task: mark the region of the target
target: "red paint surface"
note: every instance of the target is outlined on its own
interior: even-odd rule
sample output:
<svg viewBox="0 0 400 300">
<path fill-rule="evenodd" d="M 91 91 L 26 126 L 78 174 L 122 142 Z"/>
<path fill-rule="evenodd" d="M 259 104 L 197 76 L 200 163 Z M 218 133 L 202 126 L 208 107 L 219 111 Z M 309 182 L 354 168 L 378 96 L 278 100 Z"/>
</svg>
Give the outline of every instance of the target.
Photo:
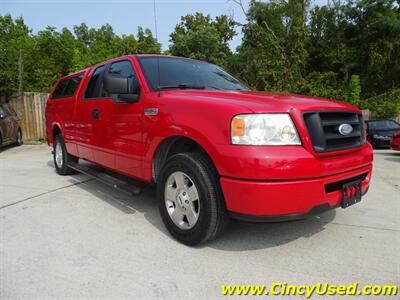
<svg viewBox="0 0 400 300">
<path fill-rule="evenodd" d="M 396 131 L 391 139 L 391 149 L 394 150 L 400 151 L 400 130 L 399 130 L 397 131 Z"/>
</svg>

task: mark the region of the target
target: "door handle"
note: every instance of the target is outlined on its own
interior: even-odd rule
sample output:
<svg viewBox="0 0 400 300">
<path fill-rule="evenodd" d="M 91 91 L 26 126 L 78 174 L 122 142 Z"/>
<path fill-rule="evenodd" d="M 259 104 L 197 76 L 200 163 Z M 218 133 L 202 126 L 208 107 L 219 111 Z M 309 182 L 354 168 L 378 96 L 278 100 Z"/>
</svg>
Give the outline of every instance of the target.
<svg viewBox="0 0 400 300">
<path fill-rule="evenodd" d="M 96 120 L 99 119 L 100 116 L 100 112 L 98 108 L 94 108 L 96 109 L 93 109 L 92 114 L 92 118 Z"/>
</svg>

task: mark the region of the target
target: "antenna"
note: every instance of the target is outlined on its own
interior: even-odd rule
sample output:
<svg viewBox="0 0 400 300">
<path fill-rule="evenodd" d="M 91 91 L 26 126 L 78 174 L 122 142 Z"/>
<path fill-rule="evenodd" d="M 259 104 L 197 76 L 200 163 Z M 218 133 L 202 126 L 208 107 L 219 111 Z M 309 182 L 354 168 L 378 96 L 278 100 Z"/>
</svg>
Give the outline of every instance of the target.
<svg viewBox="0 0 400 300">
<path fill-rule="evenodd" d="M 158 97 L 162 96 L 161 95 L 160 82 L 160 70 L 159 53 L 157 56 L 157 83 Z M 153 0 L 153 5 L 154 19 L 155 33 L 157 44 L 158 42 L 158 34 L 157 23 L 156 6 L 156 0 Z"/>
</svg>

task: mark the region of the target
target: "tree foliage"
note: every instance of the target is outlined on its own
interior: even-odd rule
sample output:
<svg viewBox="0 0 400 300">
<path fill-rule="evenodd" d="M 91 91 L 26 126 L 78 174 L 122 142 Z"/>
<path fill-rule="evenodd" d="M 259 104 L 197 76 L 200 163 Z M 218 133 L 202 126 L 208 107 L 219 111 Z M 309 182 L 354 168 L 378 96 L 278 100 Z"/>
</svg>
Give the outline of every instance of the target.
<svg viewBox="0 0 400 300">
<path fill-rule="evenodd" d="M 372 118 L 389 118 L 398 116 L 400 111 L 400 88 L 395 88 L 385 93 L 370 98 L 363 101 L 361 107 L 365 109 L 369 109 L 372 113 Z"/>
<path fill-rule="evenodd" d="M 199 13 L 183 16 L 171 34 L 169 48 L 165 53 L 208 61 L 223 66 L 246 82 L 253 88 L 259 90 L 297 93 L 348 101 L 362 108 L 369 108 L 375 111 L 377 116 L 390 116 L 400 112 L 398 103 L 400 84 L 400 0 L 330 0 L 327 5 L 315 6 L 312 0 L 251 0 L 248 10 L 243 9 L 247 21 L 241 24 L 224 14 L 215 18 Z M 21 18 L 13 20 L 10 15 L 0 16 L 0 94 L 11 93 L 19 90 L 22 76 L 22 89 L 26 91 L 48 91 L 56 79 L 70 72 L 78 70 L 110 58 L 126 54 L 145 53 L 161 53 L 161 47 L 150 31 L 139 27 L 136 34 L 116 35 L 109 23 L 97 29 L 90 28 L 84 23 L 73 27 L 72 31 L 65 28 L 59 31 L 52 27 L 48 27 L 34 35 Z M 243 33 L 242 41 L 234 53 L 228 45 L 239 30 Z M 21 74 L 21 61 L 24 70 Z M 231 0 L 240 4 L 240 0 Z"/>
<path fill-rule="evenodd" d="M 256 89 L 261 90 L 290 91 L 295 89 L 303 77 L 308 54 L 305 48 L 307 38 L 306 25 L 306 17 L 308 4 L 308 0 L 272 0 L 268 2 L 260 2 L 252 0 L 247 16 L 248 22 L 243 27 L 243 40 L 242 44 L 238 49 L 238 64 L 236 68 L 241 76 L 253 85 Z"/>
<path fill-rule="evenodd" d="M 13 19 L 10 15 L 0 16 L 0 94 L 10 94 L 19 90 L 20 79 L 18 74 L 22 73 L 22 91 L 39 91 L 44 92 L 49 91 L 56 80 L 62 76 L 108 59 L 126 54 L 149 53 L 161 53 L 161 46 L 156 40 L 149 29 L 138 28 L 137 35 L 124 35 L 120 36 L 114 33 L 112 26 L 108 24 L 104 25 L 98 29 L 90 28 L 84 23 L 73 27 L 73 32 L 66 28 L 59 31 L 49 26 L 33 35 L 31 31 L 24 23 L 22 18 Z M 20 72 L 19 61 L 23 67 L 23 72 Z"/>
<path fill-rule="evenodd" d="M 18 91 L 19 85 L 18 79 L 19 75 L 19 61 L 23 54 L 26 57 L 27 51 L 22 52 L 22 49 L 31 49 L 29 37 L 30 31 L 24 23 L 23 19 L 19 18 L 14 21 L 9 14 L 3 17 L 0 16 L 0 94 L 8 93 L 10 91 Z"/>
<path fill-rule="evenodd" d="M 252 0 L 247 15 L 247 22 L 243 27 L 243 39 L 234 61 L 233 70 L 252 86 L 259 90 L 285 91 L 348 101 L 363 108 L 369 106 L 375 108 L 379 105 L 389 105 L 387 100 L 375 106 L 371 106 L 370 102 L 377 98 L 371 97 L 400 86 L 400 5 L 393 0 L 350 0 L 344 1 L 334 0 L 328 1 L 329 5 L 312 7 L 307 0 L 282 0 L 258 1 Z M 363 102 L 364 98 L 371 98 L 369 105 Z"/>
<path fill-rule="evenodd" d="M 182 17 L 180 23 L 176 26 L 174 31 L 170 36 L 171 45 L 169 50 L 171 54 L 181 56 L 208 61 L 222 66 L 227 67 L 232 56 L 232 53 L 229 47 L 229 42 L 234 37 L 236 33 L 234 28 L 236 24 L 234 20 L 224 15 L 218 16 L 213 21 L 209 15 L 205 16 L 199 12 L 194 15 L 187 15 Z"/>
</svg>

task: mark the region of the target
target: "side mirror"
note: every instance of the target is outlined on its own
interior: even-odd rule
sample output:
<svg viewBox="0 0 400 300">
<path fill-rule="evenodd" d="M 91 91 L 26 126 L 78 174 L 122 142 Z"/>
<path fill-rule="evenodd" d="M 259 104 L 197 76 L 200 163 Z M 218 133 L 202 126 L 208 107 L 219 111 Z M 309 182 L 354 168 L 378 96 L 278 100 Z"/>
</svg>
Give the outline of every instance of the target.
<svg viewBox="0 0 400 300">
<path fill-rule="evenodd" d="M 8 115 L 4 112 L 0 112 L 0 119 L 5 119 L 7 116 Z"/>
<path fill-rule="evenodd" d="M 139 101 L 140 92 L 139 83 L 135 80 L 130 90 L 129 85 L 129 77 L 124 76 L 119 74 L 111 74 L 109 73 L 104 76 L 104 87 L 106 91 L 110 94 L 118 94 L 118 102 L 127 103 L 134 103 Z"/>
<path fill-rule="evenodd" d="M 104 87 L 107 92 L 113 94 L 128 94 L 128 78 L 125 76 L 117 74 L 109 74 L 109 73 L 104 76 Z"/>
</svg>

